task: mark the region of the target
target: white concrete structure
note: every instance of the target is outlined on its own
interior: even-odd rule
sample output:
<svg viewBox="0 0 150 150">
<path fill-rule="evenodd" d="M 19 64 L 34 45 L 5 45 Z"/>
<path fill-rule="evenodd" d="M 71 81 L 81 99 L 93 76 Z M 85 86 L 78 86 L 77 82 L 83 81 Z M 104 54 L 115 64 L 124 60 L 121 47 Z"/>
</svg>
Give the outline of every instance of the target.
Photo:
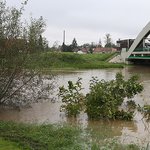
<svg viewBox="0 0 150 150">
<path fill-rule="evenodd" d="M 118 55 L 116 56 L 112 59 L 108 62 L 110 63 L 124 63 L 124 62 L 121 55 Z"/>
<path fill-rule="evenodd" d="M 134 51 L 142 41 L 143 43 L 143 47 L 145 47 L 145 40 L 148 36 L 150 33 L 150 21 L 143 29 L 139 34 L 136 39 L 135 39 L 133 43 L 127 52 L 125 47 L 124 49 L 123 47 L 121 54 L 122 57 L 125 63 L 128 63 L 126 62 L 127 60 L 131 55 L 131 54 L 135 55 L 136 54 L 141 54 L 142 57 L 143 55 L 143 53 L 148 54 L 150 54 L 150 52 L 145 52 L 147 53 L 143 52 L 134 52 Z"/>
</svg>

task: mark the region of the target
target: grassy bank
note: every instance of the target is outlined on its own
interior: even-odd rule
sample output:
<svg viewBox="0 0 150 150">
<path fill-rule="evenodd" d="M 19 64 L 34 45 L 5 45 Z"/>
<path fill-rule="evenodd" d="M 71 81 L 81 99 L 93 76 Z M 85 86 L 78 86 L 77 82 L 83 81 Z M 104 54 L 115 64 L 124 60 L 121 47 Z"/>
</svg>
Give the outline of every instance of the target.
<svg viewBox="0 0 150 150">
<path fill-rule="evenodd" d="M 125 65 L 123 64 L 118 64 L 108 63 L 107 60 L 114 55 L 114 53 L 110 53 L 96 54 L 85 54 L 67 53 L 53 53 L 47 52 L 49 53 L 43 53 L 39 56 L 38 61 L 37 61 L 33 63 L 29 63 L 28 67 L 45 68 L 70 68 L 87 69 L 91 69 L 108 68 L 121 68 Z"/>
<path fill-rule="evenodd" d="M 120 149 L 124 150 L 129 149 L 136 150 L 141 149 L 136 145 L 132 144 L 128 145 L 117 143 L 117 141 L 113 140 L 109 142 L 105 143 L 103 142 L 99 142 L 91 141 L 91 135 L 86 135 L 86 134 L 83 129 L 78 128 L 68 124 L 59 125 L 57 124 L 44 124 L 40 125 L 32 124 L 25 124 L 21 123 L 17 124 L 12 122 L 0 122 L 0 136 L 6 140 L 2 142 L 1 138 L 0 140 L 0 144 L 4 142 L 8 143 L 7 142 L 11 141 L 15 142 L 19 149 L 25 149 L 52 150 L 64 149 L 65 150 L 78 150 L 76 149 L 84 150 L 88 150 L 111 149 L 120 150 Z M 2 147 L 4 145 L 0 145 L 1 148 L 6 149 Z M 14 146 L 14 142 L 12 145 Z"/>
<path fill-rule="evenodd" d="M 17 143 L 16 142 L 12 142 L 8 140 L 4 140 L 4 139 L 0 137 L 0 150 L 21 150 L 21 148 L 19 148 Z M 22 146 L 22 148 L 23 148 L 23 147 Z"/>
</svg>

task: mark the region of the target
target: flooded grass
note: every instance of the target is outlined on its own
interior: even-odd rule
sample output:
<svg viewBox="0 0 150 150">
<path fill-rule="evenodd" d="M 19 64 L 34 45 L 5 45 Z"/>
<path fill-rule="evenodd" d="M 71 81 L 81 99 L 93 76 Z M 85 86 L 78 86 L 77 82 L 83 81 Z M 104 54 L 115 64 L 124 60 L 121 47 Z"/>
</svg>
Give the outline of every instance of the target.
<svg viewBox="0 0 150 150">
<path fill-rule="evenodd" d="M 107 126 L 102 128 L 103 132 L 100 135 L 101 140 L 97 141 L 91 138 L 94 134 L 97 135 L 97 133 L 89 134 L 86 133 L 84 129 L 79 128 L 71 124 L 44 124 L 40 125 L 34 124 L 29 124 L 9 122 L 0 122 L 0 136 L 4 138 L 5 140 L 7 139 L 16 143 L 17 143 L 20 148 L 27 149 L 52 149 L 58 150 L 56 149 L 75 150 L 79 149 L 82 150 L 94 150 L 107 149 L 118 150 L 122 149 L 123 150 L 130 149 L 134 150 L 143 149 L 145 148 L 139 147 L 139 145 L 118 143 L 118 139 L 112 139 L 108 140 L 109 138 L 109 130 L 111 133 L 111 128 L 110 130 Z"/>
</svg>

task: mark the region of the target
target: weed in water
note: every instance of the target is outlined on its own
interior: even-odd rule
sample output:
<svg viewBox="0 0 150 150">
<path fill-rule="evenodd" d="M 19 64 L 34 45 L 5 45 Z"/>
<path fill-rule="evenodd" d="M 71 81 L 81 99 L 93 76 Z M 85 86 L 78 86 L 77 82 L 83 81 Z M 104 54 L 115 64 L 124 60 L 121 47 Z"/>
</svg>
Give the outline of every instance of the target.
<svg viewBox="0 0 150 150">
<path fill-rule="evenodd" d="M 11 122 L 1 122 L 0 120 L 0 136 L 4 138 L 6 143 L 6 146 L 9 145 L 7 142 L 8 139 L 16 143 L 13 144 L 20 146 L 18 147 L 21 149 L 39 149 L 50 150 L 48 149 L 55 150 L 61 150 L 59 149 L 66 150 L 78 150 L 76 149 L 85 150 L 90 150 L 88 149 L 94 150 L 98 150 L 100 149 L 105 150 L 109 149 L 118 150 L 122 149 L 123 150 L 132 149 L 132 150 L 136 149 L 136 150 L 140 149 L 138 145 L 131 144 L 129 145 L 121 144 L 116 141 L 118 140 L 111 140 L 107 142 L 103 140 L 104 141 L 94 141 L 87 132 L 84 132 L 84 129 L 81 129 L 69 124 L 44 124 L 40 125 L 34 124 L 29 124 L 19 123 L 19 124 Z M 12 143 L 10 148 L 20 150 L 16 147 L 12 148 Z M 1 144 L 1 140 L 0 138 L 0 142 Z M 108 137 L 105 138 L 109 138 L 109 135 Z"/>
</svg>

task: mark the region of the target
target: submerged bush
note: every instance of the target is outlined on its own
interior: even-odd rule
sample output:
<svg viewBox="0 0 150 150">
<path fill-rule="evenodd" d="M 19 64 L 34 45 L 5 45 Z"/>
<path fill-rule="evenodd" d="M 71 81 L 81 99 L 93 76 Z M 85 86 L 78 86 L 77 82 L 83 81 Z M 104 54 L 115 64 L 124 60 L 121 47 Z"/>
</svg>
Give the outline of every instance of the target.
<svg viewBox="0 0 150 150">
<path fill-rule="evenodd" d="M 123 110 L 120 111 L 118 107 L 118 105 L 123 103 L 125 97 L 126 98 L 130 99 L 132 98 L 137 94 L 143 91 L 143 86 L 139 83 L 137 82 L 138 78 L 137 74 L 131 77 L 126 81 L 125 82 L 124 78 L 121 73 L 117 73 L 116 75 L 116 79 L 115 80 L 107 81 L 103 80 L 99 81 L 98 79 L 93 77 L 93 78 L 90 82 L 90 91 L 86 96 L 86 102 L 87 108 L 85 112 L 87 113 L 90 118 L 92 118 L 97 119 L 102 117 L 105 118 L 114 118 L 112 119 L 120 118 L 128 120 L 131 120 L 133 115 L 133 111 L 126 112 Z"/>
<path fill-rule="evenodd" d="M 60 87 L 59 88 L 59 92 L 58 96 L 61 97 L 62 97 L 62 102 L 66 104 L 61 105 L 60 111 L 63 111 L 70 115 L 73 115 L 75 118 L 77 114 L 79 114 L 82 109 L 84 98 L 83 94 L 79 92 L 83 89 L 81 86 L 82 84 L 80 80 L 83 78 L 78 78 L 77 82 L 74 84 L 73 85 L 72 81 L 68 81 L 68 89 L 65 89 L 64 86 Z"/>
<path fill-rule="evenodd" d="M 124 78 L 121 73 L 117 73 L 116 75 L 116 79 L 114 80 L 107 81 L 103 80 L 99 81 L 96 77 L 92 77 L 92 80 L 90 80 L 90 92 L 86 94 L 86 97 L 84 98 L 83 94 L 82 94 L 78 92 L 82 90 L 81 85 L 82 85 L 81 81 L 80 77 L 74 86 L 72 82 L 73 81 L 68 81 L 68 89 L 65 89 L 64 86 L 60 87 L 59 90 L 60 90 L 58 95 L 62 98 L 62 102 L 65 103 L 61 107 L 67 114 L 72 115 L 76 117 L 77 113 L 78 115 L 82 109 L 82 105 L 86 105 L 86 109 L 85 112 L 87 113 L 88 117 L 93 119 L 106 118 L 111 118 L 115 119 L 119 118 L 127 120 L 132 120 L 134 111 L 130 111 L 136 107 L 135 102 L 130 98 L 132 98 L 137 94 L 142 92 L 143 91 L 143 87 L 140 83 L 136 82 L 138 81 L 138 76 L 134 75 L 131 77 L 126 81 L 125 82 Z M 123 110 L 119 110 L 119 104 L 123 104 L 124 98 L 128 98 L 130 100 L 126 103 L 131 106 L 127 112 Z"/>
</svg>

